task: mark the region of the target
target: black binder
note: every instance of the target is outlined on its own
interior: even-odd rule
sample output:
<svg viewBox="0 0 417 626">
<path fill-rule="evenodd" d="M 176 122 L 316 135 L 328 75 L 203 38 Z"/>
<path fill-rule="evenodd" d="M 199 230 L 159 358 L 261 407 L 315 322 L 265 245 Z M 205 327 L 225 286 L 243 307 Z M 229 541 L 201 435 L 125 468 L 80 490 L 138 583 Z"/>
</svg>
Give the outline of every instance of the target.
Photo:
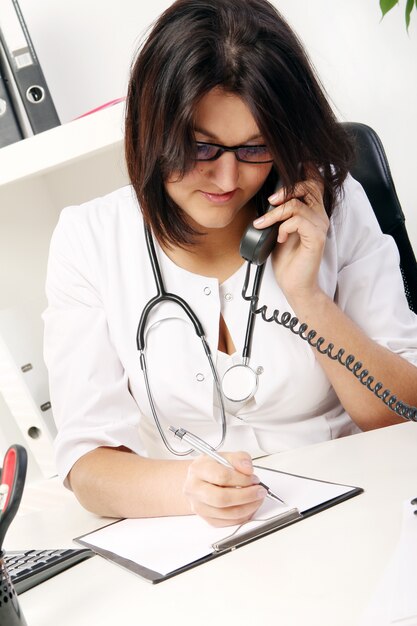
<svg viewBox="0 0 417 626">
<path fill-rule="evenodd" d="M 23 138 L 23 136 L 10 96 L 6 79 L 2 72 L 0 62 L 0 148 L 18 141 Z M 0 47 L 0 57 L 2 52 Z"/>
<path fill-rule="evenodd" d="M 202 519 L 194 515 L 120 520 L 75 539 L 76 542 L 153 583 L 157 583 L 211 560 L 253 541 L 340 503 L 363 492 L 362 488 L 323 481 L 255 466 L 255 472 L 273 491 L 283 497 L 285 504 L 266 499 L 252 520 L 238 527 L 212 528 Z"/>
<path fill-rule="evenodd" d="M 37 134 L 61 124 L 44 76 L 19 5 L 17 0 L 0 0 L 0 40 L 6 56 L 2 63 L 2 68 L 9 82 L 9 93 L 13 100 L 14 106 L 24 135 Z"/>
</svg>

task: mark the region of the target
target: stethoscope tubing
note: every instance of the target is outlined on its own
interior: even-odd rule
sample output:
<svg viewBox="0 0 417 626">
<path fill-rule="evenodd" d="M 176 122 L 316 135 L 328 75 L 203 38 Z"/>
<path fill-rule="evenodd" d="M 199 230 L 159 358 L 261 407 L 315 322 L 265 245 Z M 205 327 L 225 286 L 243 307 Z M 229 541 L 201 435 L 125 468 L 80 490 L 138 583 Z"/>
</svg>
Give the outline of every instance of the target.
<svg viewBox="0 0 417 626">
<path fill-rule="evenodd" d="M 136 338 L 137 348 L 140 354 L 140 364 L 143 372 L 147 394 L 152 414 L 160 435 L 165 445 L 170 452 L 179 456 L 189 455 L 194 450 L 178 451 L 171 446 L 164 432 L 156 410 L 148 374 L 145 352 L 146 345 L 145 336 L 146 325 L 149 315 L 154 308 L 163 302 L 172 302 L 180 307 L 187 315 L 194 327 L 196 334 L 200 339 L 211 369 L 219 402 L 221 414 L 221 438 L 215 449 L 221 448 L 225 440 L 227 428 L 223 391 L 202 324 L 188 303 L 178 295 L 166 291 L 153 240 L 150 229 L 144 224 L 145 238 L 150 262 L 157 290 L 157 294 L 148 301 L 141 314 L 137 329 Z M 257 387 L 257 374 L 249 365 L 255 317 L 251 307 L 249 312 L 244 345 L 242 355 L 243 365 L 253 372 L 256 382 L 252 395 Z M 256 271 L 253 290 L 254 295 L 258 295 L 263 274 L 264 266 L 260 264 Z M 249 262 L 245 283 L 247 284 L 250 268 Z"/>
<path fill-rule="evenodd" d="M 145 225 L 145 234 L 148 253 L 157 290 L 157 295 L 150 299 L 143 309 L 138 325 L 136 341 L 138 350 L 143 351 L 145 347 L 145 331 L 148 316 L 154 307 L 165 301 L 170 301 L 181 307 L 187 315 L 194 326 L 196 334 L 201 338 L 205 336 L 204 330 L 200 321 L 186 301 L 178 295 L 166 291 L 159 264 L 157 258 L 153 240 L 149 229 Z"/>
<path fill-rule="evenodd" d="M 252 341 L 256 316 L 256 315 L 252 307 L 249 307 L 248 319 L 245 336 L 244 345 L 242 352 L 242 357 L 243 363 L 248 364 L 251 355 Z M 265 267 L 264 263 L 263 265 L 258 265 L 256 271 L 254 280 L 253 293 L 254 296 L 258 297 Z M 248 261 L 247 276 L 248 277 L 251 265 Z"/>
</svg>

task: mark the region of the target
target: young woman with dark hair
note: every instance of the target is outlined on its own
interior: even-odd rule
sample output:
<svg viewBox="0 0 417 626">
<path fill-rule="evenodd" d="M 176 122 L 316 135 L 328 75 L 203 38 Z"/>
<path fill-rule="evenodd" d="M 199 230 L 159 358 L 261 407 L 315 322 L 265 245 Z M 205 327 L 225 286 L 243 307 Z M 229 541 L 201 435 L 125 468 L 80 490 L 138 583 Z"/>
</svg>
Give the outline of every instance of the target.
<svg viewBox="0 0 417 626">
<path fill-rule="evenodd" d="M 133 67 L 129 86 L 125 145 L 129 175 L 145 217 L 159 241 L 180 245 L 189 242 L 194 230 L 164 188 L 164 181 L 174 172 L 181 177 L 193 166 L 195 150 L 195 118 L 196 106 L 204 95 L 219 87 L 226 93 L 235 94 L 245 102 L 268 148 L 275 165 L 273 172 L 254 199 L 261 208 L 273 189 L 278 172 L 285 188 L 292 191 L 300 176 L 300 163 L 320 169 L 327 214 L 330 215 L 338 192 L 347 174 L 352 152 L 346 133 L 337 122 L 297 38 L 273 6 L 263 0 L 246 2 L 175 2 L 162 16 L 143 47 Z"/>
<path fill-rule="evenodd" d="M 417 405 L 417 318 L 407 307 L 394 240 L 382 234 L 362 188 L 348 174 L 353 152 L 348 137 L 337 122 L 298 39 L 275 8 L 265 0 L 178 0 L 159 17 L 133 64 L 128 93 L 125 140 L 127 162 L 131 185 L 92 202 L 63 210 L 52 240 L 47 283 L 49 305 L 45 313 L 45 355 L 50 374 L 51 398 L 58 429 L 56 444 L 59 473 L 85 507 L 106 516 L 129 517 L 196 513 L 215 525 L 235 524 L 251 518 L 267 494 L 253 473 L 252 458 L 402 421 L 378 396 L 374 381 L 384 381 L 406 404 Z M 261 269 L 249 274 L 240 253 L 240 242 L 247 227 L 253 225 L 255 234 L 273 224 L 279 224 L 276 246 Z M 192 454 L 170 431 L 169 426 L 185 428 L 218 449 L 236 469 L 227 469 L 207 456 Z M 360 358 L 370 373 L 360 380 L 334 358 L 339 348 Z M 312 329 L 327 342 L 302 341 Z M 231 373 L 244 376 L 230 385 Z M 247 393 L 245 375 L 254 387 Z M 268 201 L 274 207 L 263 216 Z"/>
</svg>

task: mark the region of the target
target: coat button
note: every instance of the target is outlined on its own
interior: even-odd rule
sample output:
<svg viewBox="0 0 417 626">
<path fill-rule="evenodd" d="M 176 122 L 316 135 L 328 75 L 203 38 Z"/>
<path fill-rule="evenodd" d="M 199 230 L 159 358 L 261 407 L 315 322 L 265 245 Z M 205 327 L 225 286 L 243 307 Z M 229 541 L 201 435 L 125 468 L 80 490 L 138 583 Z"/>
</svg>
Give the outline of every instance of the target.
<svg viewBox="0 0 417 626">
<path fill-rule="evenodd" d="M 201 382 L 205 380 L 205 376 L 201 373 L 197 373 L 196 376 L 197 381 Z"/>
<path fill-rule="evenodd" d="M 229 302 L 232 300 L 233 300 L 233 294 L 229 293 L 226 293 L 224 297 L 225 300 Z"/>
<path fill-rule="evenodd" d="M 209 295 L 211 294 L 211 290 L 210 287 L 206 286 L 203 291 L 204 291 L 204 294 L 208 296 Z"/>
</svg>

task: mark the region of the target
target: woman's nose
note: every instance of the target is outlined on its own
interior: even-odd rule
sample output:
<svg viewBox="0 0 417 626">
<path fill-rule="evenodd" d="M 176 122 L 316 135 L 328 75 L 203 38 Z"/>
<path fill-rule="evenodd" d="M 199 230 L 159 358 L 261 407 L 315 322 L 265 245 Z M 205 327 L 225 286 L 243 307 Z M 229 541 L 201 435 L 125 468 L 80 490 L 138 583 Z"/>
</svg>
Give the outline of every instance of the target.
<svg viewBox="0 0 417 626">
<path fill-rule="evenodd" d="M 230 152 L 225 152 L 216 160 L 212 162 L 211 178 L 222 191 L 225 192 L 233 191 L 237 186 L 239 175 L 239 163 L 236 158 L 234 153 Z"/>
</svg>

